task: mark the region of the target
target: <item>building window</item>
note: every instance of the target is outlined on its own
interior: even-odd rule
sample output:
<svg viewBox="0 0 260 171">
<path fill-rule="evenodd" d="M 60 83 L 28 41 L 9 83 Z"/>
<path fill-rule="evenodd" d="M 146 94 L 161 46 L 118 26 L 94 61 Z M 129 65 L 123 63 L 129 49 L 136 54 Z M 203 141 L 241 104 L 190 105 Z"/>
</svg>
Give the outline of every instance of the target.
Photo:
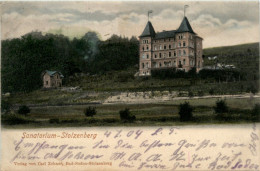
<svg viewBox="0 0 260 171">
<path fill-rule="evenodd" d="M 181 47 L 181 42 L 179 42 L 178 45 L 178 47 Z"/>
<path fill-rule="evenodd" d="M 149 50 L 149 48 L 150 47 L 146 46 L 146 50 Z"/>
<path fill-rule="evenodd" d="M 169 45 L 169 49 L 171 49 L 171 45 Z"/>
<path fill-rule="evenodd" d="M 176 66 L 176 62 L 175 59 L 173 64 L 175 65 L 173 66 Z"/>
<path fill-rule="evenodd" d="M 144 51 L 144 47 L 142 47 L 143 52 Z"/>
<path fill-rule="evenodd" d="M 143 54 L 142 56 L 143 60 L 145 58 L 145 54 Z"/>
<path fill-rule="evenodd" d="M 46 81 L 46 85 L 48 85 L 48 81 Z"/>
<path fill-rule="evenodd" d="M 171 52 L 169 52 L 169 57 L 171 57 Z"/>
<path fill-rule="evenodd" d="M 186 47 L 186 42 L 184 41 L 183 43 L 183 47 Z"/>
<path fill-rule="evenodd" d="M 173 48 L 176 48 L 176 45 L 177 44 L 173 43 Z"/>
<path fill-rule="evenodd" d="M 157 46 L 154 46 L 154 49 L 157 50 Z"/>
<path fill-rule="evenodd" d="M 164 58 L 166 58 L 166 53 L 164 53 Z"/>
<path fill-rule="evenodd" d="M 147 54 L 147 59 L 149 59 L 149 54 Z"/>
<path fill-rule="evenodd" d="M 176 56 L 176 51 L 174 51 L 174 56 Z"/>
<path fill-rule="evenodd" d="M 162 50 L 162 45 L 160 45 L 160 50 Z"/>
<path fill-rule="evenodd" d="M 164 49 L 166 49 L 166 45 L 164 45 Z"/>
<path fill-rule="evenodd" d="M 181 50 L 178 51 L 178 56 L 181 56 Z"/>
<path fill-rule="evenodd" d="M 142 63 L 142 68 L 144 68 L 144 63 Z"/>
<path fill-rule="evenodd" d="M 162 65 L 160 61 L 159 66 L 160 68 Z"/>
<path fill-rule="evenodd" d="M 184 58 L 183 60 L 183 65 L 187 64 L 186 63 L 186 60 Z"/>
<path fill-rule="evenodd" d="M 157 58 L 157 54 L 154 54 L 154 58 Z"/>
<path fill-rule="evenodd" d="M 146 64 L 146 68 L 149 68 L 149 63 L 147 62 Z"/>
<path fill-rule="evenodd" d="M 186 52 L 187 51 L 183 50 L 183 55 L 186 55 Z"/>
<path fill-rule="evenodd" d="M 161 58 L 162 57 L 160 52 L 159 54 L 159 58 Z"/>
</svg>

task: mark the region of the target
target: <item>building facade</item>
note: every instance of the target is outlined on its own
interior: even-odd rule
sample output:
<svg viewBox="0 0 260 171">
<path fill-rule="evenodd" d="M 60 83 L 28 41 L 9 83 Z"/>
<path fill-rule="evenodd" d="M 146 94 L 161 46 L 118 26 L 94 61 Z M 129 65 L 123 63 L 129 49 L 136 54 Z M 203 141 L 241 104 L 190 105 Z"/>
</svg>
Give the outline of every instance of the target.
<svg viewBox="0 0 260 171">
<path fill-rule="evenodd" d="M 186 72 L 195 67 L 197 72 L 203 67 L 202 50 L 202 38 L 197 35 L 193 30 L 187 18 L 185 16 L 183 20 L 177 30 L 165 31 L 156 33 L 150 21 L 149 20 L 143 32 L 139 37 L 140 45 L 139 50 L 140 54 L 139 59 L 139 76 L 151 76 L 151 70 L 160 69 L 175 68 L 178 70 L 182 70 L 186 71 Z"/>
<path fill-rule="evenodd" d="M 56 71 L 51 71 L 47 70 L 43 72 L 42 75 L 43 84 L 43 88 L 52 88 L 61 87 L 62 85 L 62 80 L 64 77 L 61 73 Z"/>
</svg>

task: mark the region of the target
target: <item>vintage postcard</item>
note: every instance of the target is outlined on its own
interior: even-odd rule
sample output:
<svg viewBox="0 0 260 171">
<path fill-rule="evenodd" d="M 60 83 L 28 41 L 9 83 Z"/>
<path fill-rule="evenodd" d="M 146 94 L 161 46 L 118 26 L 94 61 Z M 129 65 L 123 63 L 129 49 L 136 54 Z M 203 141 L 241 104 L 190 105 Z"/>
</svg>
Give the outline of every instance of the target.
<svg viewBox="0 0 260 171">
<path fill-rule="evenodd" d="M 1 171 L 48 170 L 52 171 L 69 170 L 119 170 L 172 170 L 260 170 L 260 105 L 259 82 L 259 1 L 175 1 L 166 1 L 1 1 L 1 138 L 0 163 Z"/>
</svg>

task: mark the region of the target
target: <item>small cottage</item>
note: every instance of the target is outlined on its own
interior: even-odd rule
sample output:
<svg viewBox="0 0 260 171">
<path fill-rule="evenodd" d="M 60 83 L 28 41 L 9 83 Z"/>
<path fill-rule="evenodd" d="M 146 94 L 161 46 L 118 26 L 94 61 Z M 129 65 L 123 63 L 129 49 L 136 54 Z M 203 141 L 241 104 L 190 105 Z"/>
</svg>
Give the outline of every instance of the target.
<svg viewBox="0 0 260 171">
<path fill-rule="evenodd" d="M 57 71 L 51 71 L 47 70 L 43 72 L 42 73 L 43 87 L 46 88 L 50 88 L 61 87 L 62 85 L 62 79 L 65 77 L 62 75 L 63 74 Z"/>
</svg>

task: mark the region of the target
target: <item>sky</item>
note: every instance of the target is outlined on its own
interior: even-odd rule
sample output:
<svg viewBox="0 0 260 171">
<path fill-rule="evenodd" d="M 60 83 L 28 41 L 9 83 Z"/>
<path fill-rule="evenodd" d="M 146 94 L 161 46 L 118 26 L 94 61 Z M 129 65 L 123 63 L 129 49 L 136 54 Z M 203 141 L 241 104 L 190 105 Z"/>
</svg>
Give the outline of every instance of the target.
<svg viewBox="0 0 260 171">
<path fill-rule="evenodd" d="M 96 1 L 58 2 L 31 2 L 29 1 L 25 2 L 1 2 L 1 40 L 20 37 L 25 34 L 32 31 L 40 31 L 44 33 L 48 33 L 63 34 L 71 38 L 75 37 L 79 38 L 89 31 L 93 31 L 97 32 L 103 41 L 115 34 L 127 37 L 140 36 L 148 20 L 147 15 L 147 10 L 154 10 L 150 15 L 150 19 L 156 32 L 167 30 L 176 30 L 179 26 L 184 16 L 183 11 L 184 5 L 190 5 L 186 10 L 186 15 L 193 29 L 199 36 L 203 38 L 203 45 L 205 48 L 210 47 L 222 46 L 240 44 L 254 42 L 259 42 L 259 1 L 222 1 L 218 2 L 196 1 L 164 1 L 160 2 L 156 1 L 114 1 L 110 2 L 104 1 L 94 2 Z"/>
</svg>

